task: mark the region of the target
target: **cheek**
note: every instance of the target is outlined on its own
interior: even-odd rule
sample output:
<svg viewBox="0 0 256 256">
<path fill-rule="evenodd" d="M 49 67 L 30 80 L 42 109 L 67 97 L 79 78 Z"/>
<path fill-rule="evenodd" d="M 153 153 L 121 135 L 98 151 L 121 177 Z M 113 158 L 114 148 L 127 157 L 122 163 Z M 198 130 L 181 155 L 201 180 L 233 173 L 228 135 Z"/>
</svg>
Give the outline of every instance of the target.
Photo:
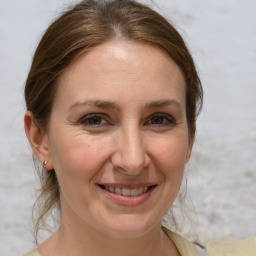
<svg viewBox="0 0 256 256">
<path fill-rule="evenodd" d="M 164 190 L 163 194 L 166 196 L 162 198 L 164 203 L 169 208 L 175 199 L 180 189 L 183 177 L 185 164 L 186 164 L 186 158 L 188 150 L 188 145 L 187 141 L 186 136 L 173 136 L 168 139 L 162 141 L 156 148 L 155 156 L 157 160 L 156 163 L 156 168 L 161 176 L 162 176 L 162 180 L 164 184 Z"/>
<path fill-rule="evenodd" d="M 166 175 L 172 175 L 175 173 L 183 172 L 184 166 L 185 166 L 188 152 L 188 143 L 186 139 L 186 137 L 177 137 L 173 136 L 172 138 L 164 140 L 161 141 L 155 149 L 155 158 L 157 159 L 157 163 L 161 166 Z"/>
<path fill-rule="evenodd" d="M 161 196 L 158 201 L 159 209 L 163 209 L 161 211 L 162 217 L 173 204 L 180 190 L 181 185 L 183 177 L 185 164 L 186 163 L 187 147 L 186 137 L 172 136 L 161 141 L 155 148 L 154 157 L 155 155 L 155 167 L 156 171 L 161 177 L 161 189 L 162 187 Z"/>
<path fill-rule="evenodd" d="M 72 181 L 84 179 L 87 181 L 92 179 L 102 167 L 108 156 L 108 152 L 107 147 L 101 147 L 108 144 L 101 140 L 100 139 L 101 143 L 94 139 L 84 135 L 73 136 L 63 136 L 63 134 L 58 134 L 54 139 L 51 146 L 51 153 L 53 164 L 57 174 L 60 181 L 64 179 L 67 180 L 72 178 Z"/>
<path fill-rule="evenodd" d="M 65 207 L 66 203 L 75 209 L 79 205 L 85 207 L 89 207 L 87 198 L 90 198 L 91 191 L 94 191 L 94 178 L 104 167 L 108 154 L 107 146 L 103 147 L 104 143 L 100 143 L 96 140 L 92 140 L 86 136 L 76 136 L 70 137 L 59 134 L 54 137 L 51 145 L 54 168 L 58 179 L 62 196 L 62 206 Z"/>
</svg>

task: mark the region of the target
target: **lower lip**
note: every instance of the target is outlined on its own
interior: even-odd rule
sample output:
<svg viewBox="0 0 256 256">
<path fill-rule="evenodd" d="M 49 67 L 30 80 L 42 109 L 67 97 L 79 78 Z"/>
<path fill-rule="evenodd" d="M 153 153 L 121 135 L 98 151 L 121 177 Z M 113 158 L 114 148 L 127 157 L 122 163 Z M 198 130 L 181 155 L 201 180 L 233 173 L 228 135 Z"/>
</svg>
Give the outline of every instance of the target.
<svg viewBox="0 0 256 256">
<path fill-rule="evenodd" d="M 104 189 L 100 188 L 110 200 L 119 205 L 122 206 L 132 207 L 141 205 L 142 204 L 148 199 L 155 188 L 156 187 L 151 187 L 149 190 L 137 196 L 125 196 L 110 192 Z"/>
</svg>

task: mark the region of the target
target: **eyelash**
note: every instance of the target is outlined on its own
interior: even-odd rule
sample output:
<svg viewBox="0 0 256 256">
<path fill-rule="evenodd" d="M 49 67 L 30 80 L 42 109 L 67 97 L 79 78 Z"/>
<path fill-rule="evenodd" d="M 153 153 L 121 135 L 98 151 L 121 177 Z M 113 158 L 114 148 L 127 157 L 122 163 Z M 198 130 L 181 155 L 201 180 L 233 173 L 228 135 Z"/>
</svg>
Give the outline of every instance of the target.
<svg viewBox="0 0 256 256">
<path fill-rule="evenodd" d="M 106 119 L 103 114 L 90 114 L 88 115 L 87 115 L 80 119 L 79 123 L 83 125 L 88 126 L 94 128 L 101 128 L 103 124 L 94 124 L 89 122 L 92 121 L 97 121 L 96 119 L 100 120 L 101 123 L 103 119 L 104 120 L 105 120 L 106 124 L 104 125 L 103 126 L 108 125 L 109 125 L 109 123 Z"/>
<path fill-rule="evenodd" d="M 96 129 L 98 128 L 102 128 L 112 124 L 104 117 L 105 115 L 104 114 L 100 114 L 96 113 L 98 114 L 90 114 L 83 117 L 79 120 L 79 124 L 92 128 Z M 149 117 L 143 125 L 151 126 L 156 127 L 160 127 L 158 128 L 172 126 L 177 123 L 175 121 L 170 115 L 169 115 L 161 113 L 155 113 Z M 153 121 L 160 121 L 160 123 L 152 123 L 153 119 L 154 118 L 156 119 Z M 93 123 L 98 121 L 100 123 L 96 124 L 95 123 Z M 104 121 L 104 124 L 101 123 Z M 162 119 L 162 124 L 161 122 Z"/>
<path fill-rule="evenodd" d="M 159 123 L 148 124 L 152 126 L 162 127 L 171 126 L 175 124 L 176 123 L 174 119 L 169 115 L 161 113 L 158 113 L 151 115 L 149 119 L 148 120 L 151 120 L 152 123 L 152 120 L 154 117 L 156 122 L 157 120 L 155 119 L 158 119 L 158 122 L 160 117 L 162 119 L 162 123 L 158 124 Z M 146 121 L 146 122 L 147 123 L 149 121 Z"/>
</svg>

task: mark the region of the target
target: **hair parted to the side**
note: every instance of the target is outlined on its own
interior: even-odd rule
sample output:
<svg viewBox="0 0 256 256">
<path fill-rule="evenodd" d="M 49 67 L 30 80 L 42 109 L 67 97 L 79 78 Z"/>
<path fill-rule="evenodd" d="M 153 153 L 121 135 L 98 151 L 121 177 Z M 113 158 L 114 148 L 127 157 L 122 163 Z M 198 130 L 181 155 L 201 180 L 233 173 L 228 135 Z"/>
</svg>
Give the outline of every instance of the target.
<svg viewBox="0 0 256 256">
<path fill-rule="evenodd" d="M 47 132 L 48 123 L 57 88 L 59 76 L 72 64 L 76 57 L 102 43 L 117 38 L 130 41 L 143 43 L 151 45 L 161 49 L 166 52 L 179 67 L 183 73 L 186 83 L 186 112 L 189 131 L 191 140 L 195 139 L 194 138 L 196 127 L 196 119 L 202 107 L 203 93 L 201 83 L 199 78 L 192 58 L 181 36 L 171 24 L 159 14 L 150 8 L 144 5 L 131 0 L 83 0 L 65 12 L 50 25 L 43 36 L 35 52 L 30 71 L 27 78 L 25 86 L 25 98 L 27 107 L 33 114 L 36 124 L 43 132 Z M 57 178 L 54 170 L 47 171 L 39 170 L 39 174 L 41 183 L 41 192 L 35 205 L 39 210 L 39 214 L 35 222 L 35 229 L 34 233 L 36 239 L 39 230 L 46 217 L 54 208 L 59 207 L 60 196 Z"/>
</svg>

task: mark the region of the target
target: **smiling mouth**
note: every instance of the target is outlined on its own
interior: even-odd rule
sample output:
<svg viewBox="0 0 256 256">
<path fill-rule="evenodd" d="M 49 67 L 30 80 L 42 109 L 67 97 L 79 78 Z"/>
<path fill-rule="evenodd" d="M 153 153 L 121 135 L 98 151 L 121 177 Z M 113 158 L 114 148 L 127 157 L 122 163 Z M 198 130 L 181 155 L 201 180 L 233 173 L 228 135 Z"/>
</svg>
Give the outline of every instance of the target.
<svg viewBox="0 0 256 256">
<path fill-rule="evenodd" d="M 133 197 L 138 196 L 151 190 L 157 186 L 155 185 L 150 186 L 146 186 L 135 188 L 131 188 L 114 187 L 102 185 L 99 185 L 101 189 L 103 189 L 111 193 L 128 197 Z"/>
</svg>

